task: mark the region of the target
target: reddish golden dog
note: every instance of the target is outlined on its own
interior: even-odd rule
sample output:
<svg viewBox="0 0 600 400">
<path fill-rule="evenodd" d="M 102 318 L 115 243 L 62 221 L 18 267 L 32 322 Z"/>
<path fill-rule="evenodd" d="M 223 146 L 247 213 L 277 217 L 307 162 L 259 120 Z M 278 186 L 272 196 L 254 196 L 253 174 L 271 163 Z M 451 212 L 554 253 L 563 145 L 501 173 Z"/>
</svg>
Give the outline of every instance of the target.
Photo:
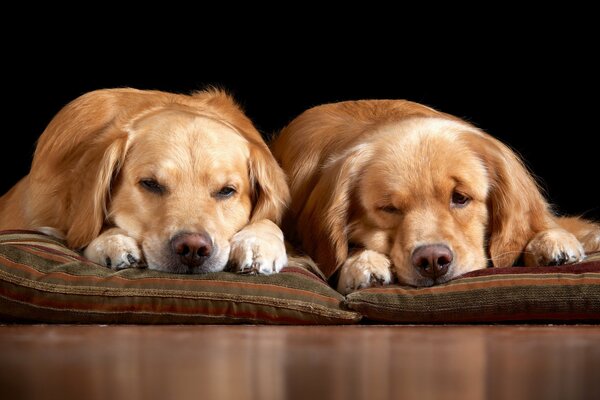
<svg viewBox="0 0 600 400">
<path fill-rule="evenodd" d="M 84 254 L 93 261 L 117 269 L 147 265 L 151 269 L 182 273 L 197 273 L 223 270 L 229 261 L 238 270 L 268 274 L 279 271 L 287 260 L 281 230 L 276 226 L 289 200 L 289 191 L 283 173 L 255 128 L 228 95 L 218 90 L 201 91 L 190 96 L 154 91 L 127 89 L 110 89 L 88 93 L 73 101 L 57 114 L 39 139 L 30 173 L 0 199 L 0 229 L 15 228 L 44 229 L 63 236 L 72 249 L 85 249 Z"/>
<path fill-rule="evenodd" d="M 285 128 L 272 146 L 273 153 L 289 176 L 292 198 L 288 229 L 317 262 L 327 277 L 331 277 L 339 268 L 338 291 L 345 293 L 377 283 L 391 283 L 395 275 L 402 284 L 428 286 L 445 282 L 461 274 L 486 267 L 489 260 L 495 266 L 511 266 L 522 255 L 526 265 L 548 265 L 568 263 L 583 260 L 586 251 L 600 250 L 600 227 L 577 218 L 558 219 L 553 216 L 536 183 L 515 154 L 502 143 L 460 119 L 408 101 L 369 100 L 323 105 L 304 112 Z"/>
</svg>

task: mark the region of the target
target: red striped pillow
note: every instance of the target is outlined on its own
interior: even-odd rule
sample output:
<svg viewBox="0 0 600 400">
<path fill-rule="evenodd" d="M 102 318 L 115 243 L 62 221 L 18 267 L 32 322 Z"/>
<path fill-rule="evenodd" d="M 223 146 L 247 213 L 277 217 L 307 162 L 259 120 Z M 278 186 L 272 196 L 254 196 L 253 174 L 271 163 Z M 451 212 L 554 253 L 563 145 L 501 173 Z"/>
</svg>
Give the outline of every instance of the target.
<svg viewBox="0 0 600 400">
<path fill-rule="evenodd" d="M 321 279 L 294 261 L 281 273 L 270 276 L 248 276 L 225 272 L 200 275 L 176 275 L 141 269 L 128 269 L 116 272 L 88 261 L 50 237 L 38 233 L 23 231 L 5 231 L 0 236 L 0 320 L 18 322 L 71 323 L 125 323 L 178 324 L 215 323 L 302 324 L 345 324 L 358 322 L 360 314 L 342 308 L 343 297 L 330 287 Z"/>
<path fill-rule="evenodd" d="M 587 260 L 581 263 L 557 267 L 526 268 L 522 267 L 500 268 L 492 268 L 475 271 L 442 285 L 426 288 L 417 288 L 394 286 L 371 288 L 358 291 L 347 296 L 346 303 L 349 308 L 359 312 L 369 319 L 375 321 L 405 323 L 461 323 L 466 322 L 575 321 L 587 322 L 600 321 L 600 252 L 589 256 Z"/>
</svg>

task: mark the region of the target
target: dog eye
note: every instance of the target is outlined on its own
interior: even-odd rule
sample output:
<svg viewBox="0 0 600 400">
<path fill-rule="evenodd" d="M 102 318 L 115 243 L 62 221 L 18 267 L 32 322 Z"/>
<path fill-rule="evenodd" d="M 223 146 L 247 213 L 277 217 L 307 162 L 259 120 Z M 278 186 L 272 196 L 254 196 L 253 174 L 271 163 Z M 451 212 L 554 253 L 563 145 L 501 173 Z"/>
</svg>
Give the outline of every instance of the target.
<svg viewBox="0 0 600 400">
<path fill-rule="evenodd" d="M 214 195 L 218 198 L 222 198 L 222 199 L 231 197 L 236 191 L 234 187 L 228 186 L 226 186 L 222 188 Z"/>
<path fill-rule="evenodd" d="M 378 207 L 378 210 L 391 214 L 397 214 L 399 211 L 399 209 L 394 206 L 390 204 L 391 205 L 387 205 Z"/>
<path fill-rule="evenodd" d="M 144 189 L 150 192 L 158 194 L 162 194 L 164 193 L 166 189 L 164 186 L 159 184 L 156 180 L 152 179 L 141 179 L 139 183 Z"/>
<path fill-rule="evenodd" d="M 470 198 L 467 196 L 461 193 L 457 192 L 453 192 L 451 202 L 451 206 L 458 208 L 461 208 L 465 206 L 470 202 Z"/>
</svg>

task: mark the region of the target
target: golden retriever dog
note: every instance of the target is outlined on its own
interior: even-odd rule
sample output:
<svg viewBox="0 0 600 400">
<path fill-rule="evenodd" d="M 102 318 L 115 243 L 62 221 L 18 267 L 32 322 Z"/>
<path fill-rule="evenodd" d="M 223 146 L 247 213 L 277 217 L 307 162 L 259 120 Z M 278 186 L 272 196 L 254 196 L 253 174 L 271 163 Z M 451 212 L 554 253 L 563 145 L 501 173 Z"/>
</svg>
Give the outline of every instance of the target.
<svg viewBox="0 0 600 400">
<path fill-rule="evenodd" d="M 190 96 L 163 92 L 128 89 L 107 89 L 88 93 L 71 102 L 56 115 L 39 139 L 29 174 L 0 199 L 0 229 L 24 228 L 58 232 L 72 249 L 84 249 L 84 255 L 94 262 L 116 269 L 146 266 L 151 269 L 175 273 L 199 273 L 223 270 L 229 262 L 237 271 L 267 274 L 277 272 L 288 262 L 282 233 L 277 225 L 289 200 L 289 191 L 284 174 L 254 126 L 227 94 L 218 90 L 201 91 Z"/>
<path fill-rule="evenodd" d="M 600 227 L 578 218 L 558 219 L 553 216 L 535 181 L 519 159 L 507 146 L 464 121 L 416 103 L 398 100 L 365 100 L 323 105 L 307 110 L 284 128 L 272 146 L 272 151 L 289 177 L 292 198 L 289 214 L 285 219 L 286 230 L 320 266 L 326 277 L 338 278 L 337 288 L 342 294 L 375 284 L 389 284 L 396 277 L 400 283 L 415 286 L 429 286 L 445 282 L 467 272 L 486 267 L 489 261 L 494 266 L 512 266 L 522 255 L 525 265 L 555 265 L 579 261 L 585 257 L 585 251 L 600 250 Z"/>
</svg>

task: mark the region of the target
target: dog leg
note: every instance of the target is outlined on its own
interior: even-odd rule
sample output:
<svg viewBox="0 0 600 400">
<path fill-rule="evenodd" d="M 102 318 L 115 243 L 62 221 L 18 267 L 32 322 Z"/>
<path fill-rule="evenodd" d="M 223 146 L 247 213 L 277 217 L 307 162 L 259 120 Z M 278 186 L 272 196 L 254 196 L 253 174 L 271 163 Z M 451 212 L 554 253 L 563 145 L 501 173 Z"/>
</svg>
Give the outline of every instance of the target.
<svg viewBox="0 0 600 400">
<path fill-rule="evenodd" d="M 560 265 L 582 261 L 585 257 L 585 251 L 581 244 L 574 235 L 561 228 L 554 228 L 542 231 L 535 235 L 525 248 L 524 259 L 526 266 L 533 266 Z"/>
<path fill-rule="evenodd" d="M 575 235 L 582 245 L 586 253 L 600 251 L 600 224 L 577 217 L 561 217 L 556 220 L 560 226 Z"/>
<path fill-rule="evenodd" d="M 136 267 L 144 267 L 142 252 L 139 247 L 136 240 L 127 235 L 125 231 L 119 228 L 112 228 L 105 231 L 96 238 L 88 245 L 84 251 L 84 256 L 94 262 L 107 267 L 117 270 Z"/>
<path fill-rule="evenodd" d="M 267 275 L 274 273 L 278 273 L 287 263 L 287 256 L 285 247 L 283 234 L 279 227 L 269 220 L 264 219 L 248 225 L 232 237 L 231 242 L 231 247 L 229 259 L 229 263 L 232 267 L 234 271 L 242 273 L 255 273 Z"/>
</svg>

